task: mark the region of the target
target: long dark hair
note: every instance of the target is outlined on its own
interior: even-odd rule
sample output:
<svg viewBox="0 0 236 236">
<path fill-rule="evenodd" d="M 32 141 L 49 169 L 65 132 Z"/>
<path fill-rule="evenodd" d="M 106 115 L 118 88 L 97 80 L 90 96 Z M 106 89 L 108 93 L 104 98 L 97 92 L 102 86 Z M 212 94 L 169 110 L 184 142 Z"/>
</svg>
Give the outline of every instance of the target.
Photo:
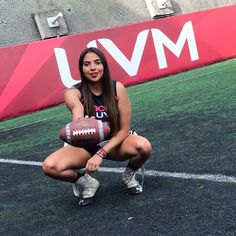
<svg viewBox="0 0 236 236">
<path fill-rule="evenodd" d="M 101 79 L 102 96 L 108 117 L 112 133 L 114 134 L 118 131 L 119 127 L 119 117 L 117 103 L 113 86 L 113 84 L 107 61 L 105 55 L 98 49 L 94 47 L 89 47 L 91 48 L 86 48 L 81 54 L 79 60 L 79 70 L 81 78 L 81 86 L 80 86 L 82 94 L 84 98 L 85 109 L 88 116 L 95 116 L 95 111 L 93 105 L 93 95 L 89 88 L 88 81 L 83 72 L 83 64 L 84 58 L 87 53 L 92 52 L 96 54 L 100 59 L 104 69 L 104 71 L 103 75 Z"/>
</svg>

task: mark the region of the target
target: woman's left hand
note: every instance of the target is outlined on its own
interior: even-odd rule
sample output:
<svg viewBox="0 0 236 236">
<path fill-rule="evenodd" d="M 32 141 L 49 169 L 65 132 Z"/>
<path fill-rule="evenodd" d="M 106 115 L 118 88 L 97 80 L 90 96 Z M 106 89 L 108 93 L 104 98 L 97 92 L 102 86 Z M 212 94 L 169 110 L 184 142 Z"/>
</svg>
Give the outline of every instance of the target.
<svg viewBox="0 0 236 236">
<path fill-rule="evenodd" d="M 96 154 L 88 160 L 85 168 L 87 173 L 91 173 L 97 171 L 98 171 L 99 168 L 102 162 L 102 158 Z"/>
</svg>

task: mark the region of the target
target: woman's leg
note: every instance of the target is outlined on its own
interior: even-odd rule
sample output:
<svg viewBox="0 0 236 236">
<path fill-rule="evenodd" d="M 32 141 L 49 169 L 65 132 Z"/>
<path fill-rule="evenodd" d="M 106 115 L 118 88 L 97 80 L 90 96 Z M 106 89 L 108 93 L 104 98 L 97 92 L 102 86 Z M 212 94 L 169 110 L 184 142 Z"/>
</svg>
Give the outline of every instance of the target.
<svg viewBox="0 0 236 236">
<path fill-rule="evenodd" d="M 47 157 L 43 164 L 43 170 L 46 175 L 55 179 L 72 182 L 73 192 L 76 197 L 80 197 L 79 206 L 86 206 L 92 203 L 94 196 L 100 185 L 100 184 L 97 180 L 86 173 L 84 175 L 80 175 L 75 169 L 80 169 L 85 167 L 87 162 L 92 155 L 87 151 L 85 149 L 73 147 L 74 146 L 67 145 L 58 150 Z"/>
<path fill-rule="evenodd" d="M 122 161 L 129 160 L 128 165 L 129 166 L 134 168 L 132 169 L 139 169 L 146 161 L 150 156 L 151 155 L 152 147 L 149 141 L 145 138 L 141 136 L 137 135 L 129 135 L 122 143 L 121 145 L 116 148 L 116 149 L 109 153 L 109 157 L 111 160 L 118 161 Z"/>
<path fill-rule="evenodd" d="M 91 156 L 87 151 L 81 148 L 77 148 L 70 145 L 66 145 L 68 146 L 63 147 L 50 155 L 46 159 L 43 163 L 43 170 L 46 175 L 55 179 L 71 182 L 75 182 L 78 177 L 78 172 L 77 174 L 76 169 L 80 169 L 85 167 L 87 161 Z"/>
<path fill-rule="evenodd" d="M 152 149 L 150 142 L 145 138 L 141 136 L 135 135 L 129 135 L 122 143 L 118 148 L 110 153 L 109 154 L 110 159 L 116 161 L 122 161 L 129 160 L 128 164 L 123 174 L 122 178 L 128 189 L 128 193 L 134 195 L 139 194 L 143 192 L 144 170 L 143 165 L 149 157 L 151 153 Z M 137 174 L 141 173 L 141 181 L 137 179 Z"/>
</svg>

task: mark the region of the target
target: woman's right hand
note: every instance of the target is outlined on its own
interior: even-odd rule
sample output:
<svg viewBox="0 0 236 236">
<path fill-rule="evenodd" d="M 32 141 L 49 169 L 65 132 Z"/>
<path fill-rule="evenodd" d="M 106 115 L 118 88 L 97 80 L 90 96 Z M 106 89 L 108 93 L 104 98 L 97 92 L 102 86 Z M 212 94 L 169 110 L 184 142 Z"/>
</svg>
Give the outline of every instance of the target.
<svg viewBox="0 0 236 236">
<path fill-rule="evenodd" d="M 96 171 L 98 171 L 99 168 L 101 164 L 103 159 L 99 156 L 96 154 L 93 156 L 88 160 L 85 168 L 87 173 L 92 173 Z"/>
</svg>

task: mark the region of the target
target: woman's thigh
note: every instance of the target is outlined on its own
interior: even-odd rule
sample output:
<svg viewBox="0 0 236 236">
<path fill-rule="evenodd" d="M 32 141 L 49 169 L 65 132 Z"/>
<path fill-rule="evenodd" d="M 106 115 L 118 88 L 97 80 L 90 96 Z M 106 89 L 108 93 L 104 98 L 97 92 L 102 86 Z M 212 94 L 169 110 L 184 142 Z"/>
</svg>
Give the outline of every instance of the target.
<svg viewBox="0 0 236 236">
<path fill-rule="evenodd" d="M 85 150 L 86 149 L 74 147 L 70 145 L 68 145 L 61 148 L 50 155 L 48 156 L 44 162 L 44 164 L 53 168 L 56 168 L 57 170 L 76 169 L 84 168 L 85 167 L 88 160 L 91 156 L 90 153 Z"/>
<path fill-rule="evenodd" d="M 145 151 L 147 155 L 151 153 L 151 145 L 149 141 L 144 137 L 137 135 L 129 135 L 120 145 L 109 153 L 109 159 L 116 161 L 124 161 L 136 156 L 144 153 Z"/>
</svg>

